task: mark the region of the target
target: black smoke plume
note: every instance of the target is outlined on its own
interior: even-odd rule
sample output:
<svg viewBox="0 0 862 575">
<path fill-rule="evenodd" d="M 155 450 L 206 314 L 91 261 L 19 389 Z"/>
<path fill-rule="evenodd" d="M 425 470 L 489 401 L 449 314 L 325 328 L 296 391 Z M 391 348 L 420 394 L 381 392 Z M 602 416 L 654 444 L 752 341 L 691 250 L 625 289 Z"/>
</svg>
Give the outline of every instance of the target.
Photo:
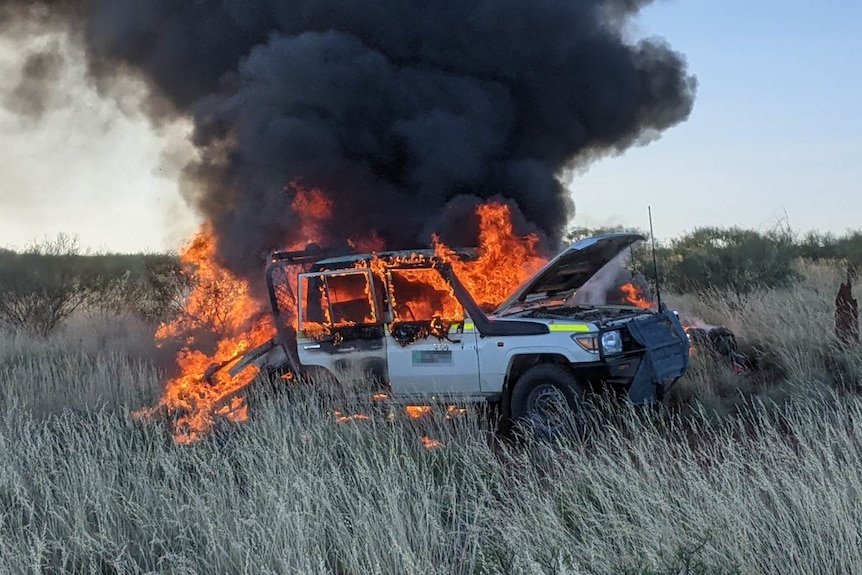
<svg viewBox="0 0 862 575">
<path fill-rule="evenodd" d="M 553 243 L 575 211 L 561 177 L 566 170 L 607 154 L 618 153 L 686 119 L 692 108 L 696 82 L 687 72 L 685 59 L 660 40 L 627 41 L 626 26 L 648 0 L 469 0 L 352 2 L 345 0 L 55 0 L 48 13 L 66 14 L 87 45 L 92 74 L 102 82 L 118 71 L 140 73 L 171 112 L 192 116 L 200 158 L 186 170 L 197 191 L 190 200 L 215 224 L 224 260 L 237 272 L 259 274 L 260 255 L 297 239 L 297 216 L 290 207 L 296 184 L 324 189 L 334 203 L 328 241 L 367 237 L 373 229 L 392 249 L 427 244 L 431 224 L 447 229 L 447 205 L 463 217 L 463 198 L 506 197 Z M 167 114 L 165 106 L 153 106 L 152 114 Z"/>
</svg>

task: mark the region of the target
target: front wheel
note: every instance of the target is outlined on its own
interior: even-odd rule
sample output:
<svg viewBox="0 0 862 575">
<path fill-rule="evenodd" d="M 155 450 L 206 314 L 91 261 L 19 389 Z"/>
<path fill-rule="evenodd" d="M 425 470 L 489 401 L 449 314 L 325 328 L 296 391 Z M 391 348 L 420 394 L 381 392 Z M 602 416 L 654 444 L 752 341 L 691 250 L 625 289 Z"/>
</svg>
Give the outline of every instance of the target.
<svg viewBox="0 0 862 575">
<path fill-rule="evenodd" d="M 510 403 L 512 420 L 515 424 L 529 427 L 540 437 L 546 439 L 554 439 L 571 430 L 582 434 L 586 426 L 586 404 L 585 389 L 569 371 L 560 365 L 552 364 L 543 364 L 530 369 L 518 379 L 512 392 Z"/>
</svg>

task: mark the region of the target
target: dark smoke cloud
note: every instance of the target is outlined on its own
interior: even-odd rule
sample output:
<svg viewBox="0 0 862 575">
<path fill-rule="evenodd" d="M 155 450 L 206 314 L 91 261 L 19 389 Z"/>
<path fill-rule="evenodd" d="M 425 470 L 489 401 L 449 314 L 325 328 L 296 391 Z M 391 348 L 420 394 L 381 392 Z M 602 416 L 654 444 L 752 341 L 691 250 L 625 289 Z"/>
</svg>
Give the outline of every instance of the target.
<svg viewBox="0 0 862 575">
<path fill-rule="evenodd" d="M 86 9 L 90 4 L 88 0 L 0 0 L 0 29 L 4 34 L 19 37 L 23 36 L 41 28 L 68 28 L 69 25 L 80 26 L 86 18 Z"/>
<path fill-rule="evenodd" d="M 73 14 L 85 13 L 85 36 L 94 75 L 104 77 L 119 69 L 139 71 L 175 112 L 192 115 L 201 159 L 186 170 L 197 186 L 193 202 L 215 223 L 221 239 L 221 253 L 235 270 L 257 274 L 261 254 L 298 238 L 290 182 L 323 187 L 335 203 L 329 240 L 365 237 L 373 230 L 392 247 L 411 247 L 428 241 L 429 227 L 452 229 L 447 212 L 463 217 L 464 198 L 503 197 L 517 204 L 524 216 L 550 239 L 558 238 L 575 209 L 559 177 L 564 170 L 610 153 L 617 153 L 688 118 L 696 89 L 683 57 L 659 40 L 626 43 L 623 27 L 648 0 L 532 0 L 528 2 L 466 0 L 347 2 L 343 0 L 97 0 L 78 2 L 55 2 Z"/>
<path fill-rule="evenodd" d="M 20 78 L 14 88 L 3 97 L 3 104 L 6 109 L 13 113 L 32 121 L 39 121 L 47 109 L 55 90 L 57 80 L 60 74 L 63 61 L 62 55 L 55 48 L 34 52 L 27 56 L 22 69 Z"/>
</svg>

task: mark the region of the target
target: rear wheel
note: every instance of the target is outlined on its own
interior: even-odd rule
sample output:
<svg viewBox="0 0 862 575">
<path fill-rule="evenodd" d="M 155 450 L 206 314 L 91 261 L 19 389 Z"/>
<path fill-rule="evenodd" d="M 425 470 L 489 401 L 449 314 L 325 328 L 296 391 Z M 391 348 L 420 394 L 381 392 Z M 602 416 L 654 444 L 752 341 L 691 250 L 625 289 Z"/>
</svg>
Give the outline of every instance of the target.
<svg viewBox="0 0 862 575">
<path fill-rule="evenodd" d="M 567 432 L 583 433 L 586 425 L 586 408 L 585 389 L 570 372 L 560 365 L 552 364 L 543 364 L 530 369 L 519 378 L 512 392 L 510 403 L 512 420 L 516 425 L 525 426 L 531 429 L 540 437 L 553 440 Z"/>
</svg>

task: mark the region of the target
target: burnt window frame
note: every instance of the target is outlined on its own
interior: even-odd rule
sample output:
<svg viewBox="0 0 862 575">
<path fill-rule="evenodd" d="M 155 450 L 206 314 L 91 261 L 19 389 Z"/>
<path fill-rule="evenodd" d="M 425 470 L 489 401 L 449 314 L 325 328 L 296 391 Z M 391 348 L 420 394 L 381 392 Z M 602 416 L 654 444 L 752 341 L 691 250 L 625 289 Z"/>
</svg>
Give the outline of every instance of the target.
<svg viewBox="0 0 862 575">
<path fill-rule="evenodd" d="M 416 324 L 430 321 L 434 318 L 421 319 L 399 318 L 393 302 L 397 305 L 399 300 L 396 296 L 396 290 L 392 278 L 393 272 L 413 272 L 420 271 L 435 274 L 442 278 L 445 284 L 449 285 L 451 290 L 449 295 L 457 304 L 460 308 L 463 316 L 460 321 L 464 321 L 468 315 L 466 306 L 457 295 L 449 277 L 440 270 L 437 266 L 431 265 L 415 266 L 417 265 L 401 265 L 387 266 L 385 275 L 387 295 L 386 301 L 389 312 L 389 318 L 388 323 L 402 323 L 406 324 L 411 323 Z"/>
<path fill-rule="evenodd" d="M 358 269 L 347 269 L 310 272 L 298 274 L 297 289 L 297 327 L 300 334 L 305 332 L 304 326 L 307 321 L 305 317 L 306 306 L 305 297 L 305 289 L 308 284 L 307 279 L 316 278 L 323 278 L 326 293 L 329 294 L 329 285 L 328 278 L 333 276 L 364 275 L 371 294 L 371 312 L 375 322 L 356 322 L 355 327 L 370 326 L 378 326 L 384 323 L 384 318 L 381 312 L 379 299 L 377 295 L 373 274 L 370 269 Z M 327 294 L 327 304 L 330 321 L 312 322 L 321 324 L 330 329 L 335 327 L 332 321 L 332 303 Z"/>
</svg>

